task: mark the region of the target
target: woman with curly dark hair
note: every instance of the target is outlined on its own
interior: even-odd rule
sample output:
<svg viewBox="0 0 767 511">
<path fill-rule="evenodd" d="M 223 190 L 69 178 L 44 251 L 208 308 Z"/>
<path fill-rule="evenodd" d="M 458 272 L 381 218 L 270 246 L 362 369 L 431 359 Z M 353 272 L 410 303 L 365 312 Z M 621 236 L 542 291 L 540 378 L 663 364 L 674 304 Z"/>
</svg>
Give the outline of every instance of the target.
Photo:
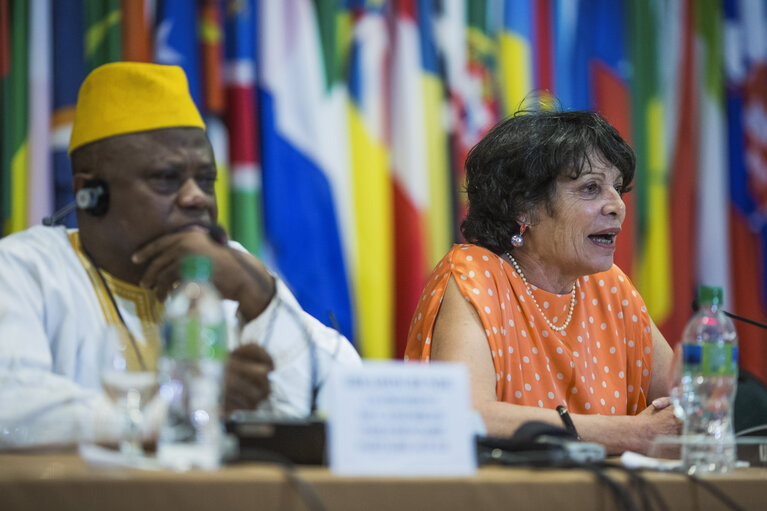
<svg viewBox="0 0 767 511">
<path fill-rule="evenodd" d="M 474 406 L 481 413 L 490 435 L 509 436 L 523 423 L 532 419 L 559 424 L 562 407 L 570 409 L 574 425 L 582 438 L 604 444 L 610 454 L 631 450 L 645 452 L 656 435 L 677 433 L 680 426 L 668 404 L 670 347 L 651 320 L 642 299 L 626 275 L 613 263 L 616 239 L 626 214 L 622 198 L 635 175 L 634 151 L 602 117 L 592 112 L 536 112 L 520 113 L 498 124 L 471 151 L 466 162 L 469 211 L 461 229 L 470 244 L 455 245 L 436 267 L 419 302 L 407 341 L 406 359 L 460 361 L 469 367 Z"/>
</svg>

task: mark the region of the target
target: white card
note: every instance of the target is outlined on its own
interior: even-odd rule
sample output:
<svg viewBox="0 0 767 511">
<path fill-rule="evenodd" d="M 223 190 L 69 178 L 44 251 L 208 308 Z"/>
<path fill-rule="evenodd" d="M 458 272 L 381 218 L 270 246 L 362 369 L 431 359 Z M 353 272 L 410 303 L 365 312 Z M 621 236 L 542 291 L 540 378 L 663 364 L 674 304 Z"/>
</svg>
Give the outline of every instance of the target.
<svg viewBox="0 0 767 511">
<path fill-rule="evenodd" d="M 394 362 L 365 362 L 361 368 L 339 368 L 330 383 L 328 433 L 328 452 L 331 470 L 336 474 L 350 476 L 461 476 L 473 474 L 476 470 L 476 453 L 471 414 L 468 372 L 464 365 L 452 363 L 437 363 L 425 364 Z"/>
</svg>

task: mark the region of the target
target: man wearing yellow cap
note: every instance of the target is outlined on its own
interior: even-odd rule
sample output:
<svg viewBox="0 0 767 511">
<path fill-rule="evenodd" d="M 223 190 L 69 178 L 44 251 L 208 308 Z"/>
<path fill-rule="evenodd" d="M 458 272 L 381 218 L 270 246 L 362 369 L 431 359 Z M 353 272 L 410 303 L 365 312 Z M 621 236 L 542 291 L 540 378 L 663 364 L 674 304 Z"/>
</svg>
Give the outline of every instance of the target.
<svg viewBox="0 0 767 511">
<path fill-rule="evenodd" d="M 79 230 L 38 226 L 0 240 L 0 447 L 71 442 L 83 438 L 110 438 L 116 426 L 99 419 L 108 406 L 99 384 L 98 351 L 107 324 L 124 324 L 133 334 L 137 356 L 153 365 L 159 355 L 159 328 L 163 314 L 163 302 L 177 280 L 181 258 L 191 253 L 207 255 L 213 263 L 212 281 L 224 298 L 229 317 L 231 350 L 225 375 L 225 410 L 260 408 L 293 418 L 310 413 L 313 387 L 323 382 L 334 366 L 360 364 L 358 356 L 347 340 L 304 313 L 284 284 L 237 244 L 215 239 L 217 212 L 214 190 L 217 168 L 203 122 L 190 97 L 184 72 L 178 67 L 138 63 L 112 63 L 94 70 L 84 81 L 78 99 L 70 145 Z M 236 314 L 243 328 L 236 332 Z"/>
</svg>

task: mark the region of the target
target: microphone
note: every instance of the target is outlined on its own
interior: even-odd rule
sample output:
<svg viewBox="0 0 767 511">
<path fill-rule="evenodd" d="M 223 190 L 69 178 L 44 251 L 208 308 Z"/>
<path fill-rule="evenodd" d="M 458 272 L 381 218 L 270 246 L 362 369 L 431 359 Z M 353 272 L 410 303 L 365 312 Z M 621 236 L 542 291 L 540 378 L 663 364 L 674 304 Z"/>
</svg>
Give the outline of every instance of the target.
<svg viewBox="0 0 767 511">
<path fill-rule="evenodd" d="M 309 416 L 304 419 L 282 419 L 260 415 L 258 411 L 238 411 L 232 414 L 226 422 L 226 430 L 237 437 L 239 445 L 237 459 L 254 461 L 271 460 L 288 460 L 295 463 L 312 464 L 323 464 L 326 456 L 325 449 L 326 438 L 325 421 L 316 417 L 319 388 L 319 363 L 315 344 L 311 338 L 311 333 L 301 313 L 284 302 L 279 296 L 275 295 L 276 307 L 267 325 L 263 345 L 265 349 L 274 334 L 274 325 L 276 316 L 280 310 L 287 312 L 297 324 L 301 336 L 309 351 L 310 376 L 309 381 Z M 228 237 L 222 226 L 213 223 L 209 228 L 209 236 L 216 243 L 222 246 L 227 246 Z M 255 278 L 261 278 L 254 274 L 255 270 L 245 259 L 238 249 L 233 249 L 231 253 L 244 272 Z M 341 337 L 338 342 L 346 342 Z"/>
<path fill-rule="evenodd" d="M 310 365 L 310 387 L 309 416 L 315 416 L 317 409 L 317 398 L 319 390 L 318 379 L 318 364 L 316 351 L 316 347 L 311 340 L 311 334 L 303 320 L 302 316 L 290 307 L 286 306 L 284 302 L 277 296 L 273 298 L 278 300 L 276 305 L 291 315 L 291 316 L 300 327 L 303 340 L 309 349 Z M 209 227 L 209 236 L 216 243 L 222 246 L 227 246 L 228 237 L 224 228 L 218 224 L 211 224 Z M 255 269 L 242 258 L 242 254 L 235 248 L 232 252 L 235 259 L 240 267 L 255 280 L 260 280 L 261 276 L 254 273 Z M 272 331 L 274 326 L 274 322 L 270 321 L 267 326 L 267 331 L 265 334 L 265 342 L 271 341 Z M 335 319 L 331 312 L 331 321 Z M 277 311 L 273 312 L 276 316 Z"/>
<path fill-rule="evenodd" d="M 767 330 L 767 324 L 762 323 L 757 321 L 722 309 L 723 313 L 730 318 Z M 692 308 L 694 312 L 697 312 L 700 308 L 696 297 L 692 303 Z"/>
<path fill-rule="evenodd" d="M 57 225 L 75 209 L 76 205 L 76 201 L 72 201 L 63 207 L 54 212 L 53 214 L 42 219 L 42 224 L 45 226 L 53 226 Z"/>
</svg>

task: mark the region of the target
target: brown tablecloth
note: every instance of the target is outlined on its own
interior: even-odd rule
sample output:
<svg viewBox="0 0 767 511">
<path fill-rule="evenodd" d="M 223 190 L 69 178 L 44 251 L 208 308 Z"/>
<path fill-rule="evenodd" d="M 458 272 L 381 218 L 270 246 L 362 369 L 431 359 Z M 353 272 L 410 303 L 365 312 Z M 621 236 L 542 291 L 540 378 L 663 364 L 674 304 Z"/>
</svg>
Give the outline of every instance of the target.
<svg viewBox="0 0 767 511">
<path fill-rule="evenodd" d="M 332 475 L 326 467 L 300 467 L 292 471 L 278 466 L 256 463 L 228 466 L 213 472 L 194 471 L 182 473 L 90 466 L 75 454 L 7 454 L 0 454 L 0 510 L 153 511 L 185 510 L 310 510 L 306 499 L 316 495 L 327 510 L 339 511 L 376 510 L 410 511 L 489 510 L 606 510 L 621 509 L 610 490 L 588 470 L 558 470 L 494 467 L 483 467 L 471 478 L 343 478 Z M 727 508 L 706 490 L 683 475 L 647 472 L 643 477 L 655 486 L 670 510 L 714 510 Z M 733 475 L 706 478 L 709 482 L 747 510 L 767 510 L 767 468 L 738 469 Z M 626 488 L 641 506 L 641 497 L 623 472 L 611 469 L 606 474 Z"/>
</svg>

